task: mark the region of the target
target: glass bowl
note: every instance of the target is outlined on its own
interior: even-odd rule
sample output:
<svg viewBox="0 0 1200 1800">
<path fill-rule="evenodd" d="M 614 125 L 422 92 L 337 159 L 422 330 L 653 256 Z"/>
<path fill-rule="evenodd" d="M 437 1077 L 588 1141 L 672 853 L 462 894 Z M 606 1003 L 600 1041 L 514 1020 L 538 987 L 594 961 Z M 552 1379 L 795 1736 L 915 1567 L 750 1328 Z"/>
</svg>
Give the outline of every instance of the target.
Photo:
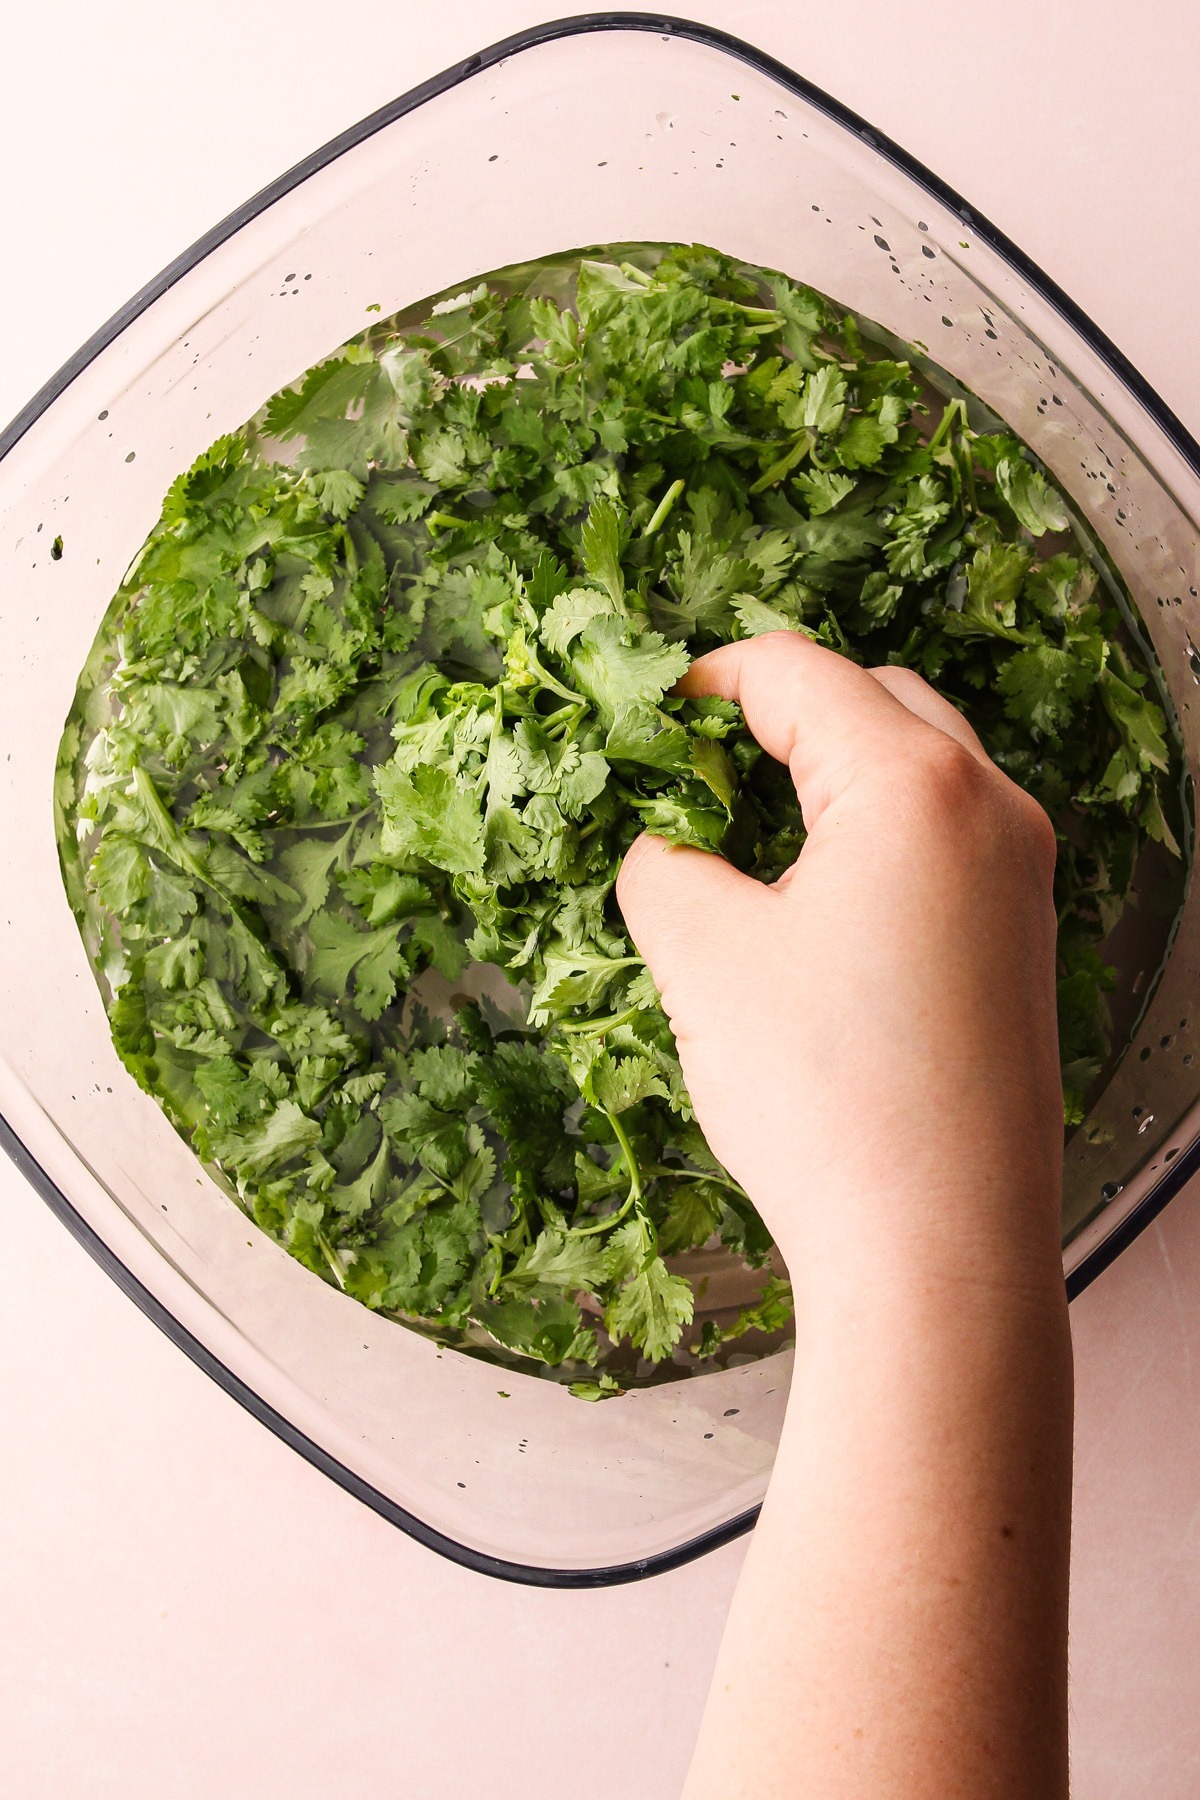
<svg viewBox="0 0 1200 1800">
<path fill-rule="evenodd" d="M 303 162 L 191 248 L 94 337 L 0 437 L 0 508 L 7 573 L 0 610 L 7 655 L 0 670 L 0 828 L 11 849 L 0 934 L 0 1136 L 59 1217 L 185 1351 L 307 1458 L 427 1545 L 485 1573 L 571 1587 L 630 1579 L 672 1566 L 748 1528 L 766 1486 L 788 1389 L 789 1351 L 586 1405 L 557 1385 L 465 1356 L 367 1311 L 312 1276 L 246 1221 L 119 1063 L 62 883 L 50 804 L 58 740 L 99 621 L 175 475 L 218 435 L 370 321 L 491 270 L 589 244 L 696 240 L 800 278 L 920 349 L 1034 448 L 1125 581 L 1163 674 L 1193 779 L 1200 745 L 1200 620 L 1197 567 L 1200 449 L 1100 332 L 1027 259 L 912 159 L 794 74 L 725 34 L 681 21 L 601 15 L 538 27 L 485 51 L 393 103 Z M 1089 1117 L 1068 1141 L 1063 1211 L 1064 1275 L 1076 1293 L 1200 1167 L 1200 915 L 1190 890 L 1162 958 L 1160 937 L 1128 984 L 1141 1014 Z"/>
</svg>

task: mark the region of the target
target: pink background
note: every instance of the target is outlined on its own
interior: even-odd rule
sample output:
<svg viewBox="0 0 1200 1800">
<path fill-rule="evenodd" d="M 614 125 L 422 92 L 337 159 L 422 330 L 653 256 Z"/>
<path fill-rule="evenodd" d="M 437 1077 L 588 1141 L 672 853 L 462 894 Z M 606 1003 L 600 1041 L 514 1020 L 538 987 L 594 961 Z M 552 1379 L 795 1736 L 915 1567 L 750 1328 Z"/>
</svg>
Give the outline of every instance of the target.
<svg viewBox="0 0 1200 1800">
<path fill-rule="evenodd" d="M 479 1788 L 501 1800 L 668 1800 L 679 1788 L 741 1551 L 737 1545 L 653 1583 L 593 1594 L 552 1595 L 493 1584 L 432 1557 L 341 1492 L 248 1418 L 129 1305 L 0 1158 L 5 1277 L 0 1304 L 0 1734 L 4 1792 L 23 1800 L 319 1800 L 348 1791 L 438 1800 Z M 6 28 L 0 151 L 7 259 L 0 295 L 0 416 L 9 417 L 86 335 L 180 248 L 300 155 L 418 80 L 501 35 L 567 6 L 467 0 L 416 12 L 409 0 L 364 0 L 337 12 L 308 0 L 211 0 L 203 9 L 121 0 L 102 8 L 44 0 Z M 1200 363 L 1195 356 L 1193 205 L 1199 166 L 1200 12 L 1166 0 L 1136 10 L 1104 0 L 992 7 L 857 0 L 853 7 L 694 0 L 691 12 L 768 48 L 898 139 L 1013 237 L 1103 326 L 1195 433 L 1200 433 Z M 1200 1468 L 1194 1359 L 1200 1364 L 1200 1208 L 1194 1187 L 1073 1308 L 1079 1387 L 1072 1650 L 1075 1800 L 1189 1800 L 1199 1790 Z"/>
</svg>

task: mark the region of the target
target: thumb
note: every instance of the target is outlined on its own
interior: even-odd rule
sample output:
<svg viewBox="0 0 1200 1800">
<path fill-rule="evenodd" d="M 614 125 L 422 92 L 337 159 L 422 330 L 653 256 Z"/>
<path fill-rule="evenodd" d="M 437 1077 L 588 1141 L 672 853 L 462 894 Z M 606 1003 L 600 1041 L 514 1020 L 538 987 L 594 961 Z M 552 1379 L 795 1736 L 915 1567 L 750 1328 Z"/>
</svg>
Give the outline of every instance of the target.
<svg viewBox="0 0 1200 1800">
<path fill-rule="evenodd" d="M 770 891 L 738 871 L 717 854 L 671 844 L 661 838 L 644 833 L 630 847 L 617 878 L 616 895 L 626 925 L 659 990 L 667 1017 L 674 1022 L 678 1013 L 713 988 L 747 934 L 761 927 L 761 908 Z"/>
</svg>

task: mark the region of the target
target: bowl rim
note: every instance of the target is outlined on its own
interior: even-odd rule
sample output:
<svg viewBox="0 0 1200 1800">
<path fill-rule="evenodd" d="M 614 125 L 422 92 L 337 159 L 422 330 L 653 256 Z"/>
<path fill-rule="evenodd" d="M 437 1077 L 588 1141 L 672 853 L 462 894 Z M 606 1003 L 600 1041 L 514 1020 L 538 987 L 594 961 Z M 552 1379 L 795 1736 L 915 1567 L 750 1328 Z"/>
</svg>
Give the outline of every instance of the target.
<svg viewBox="0 0 1200 1800">
<path fill-rule="evenodd" d="M 523 28 L 424 80 L 326 142 L 243 202 L 180 253 L 85 340 L 0 432 L 1 461 L 63 392 L 126 328 L 214 250 L 316 172 L 420 106 L 523 51 L 598 32 L 639 32 L 684 40 L 722 53 L 770 78 L 821 112 L 924 189 L 1020 275 L 1074 330 L 1138 401 L 1191 468 L 1200 476 L 1200 443 L 1146 379 L 1086 312 L 1027 254 L 924 164 L 850 108 L 771 55 L 717 27 L 676 16 L 635 12 L 600 12 L 568 16 Z M 303 1433 L 214 1355 L 135 1275 L 75 1208 L 5 1119 L 0 1115 L 0 1146 L 73 1237 L 157 1327 L 238 1403 L 317 1468 L 422 1545 L 475 1572 L 523 1585 L 562 1589 L 585 1589 L 627 1583 L 677 1568 L 751 1530 L 761 1510 L 756 1506 L 670 1550 L 621 1564 L 581 1569 L 545 1568 L 492 1556 L 452 1539 L 392 1500 Z M 1122 1220 L 1065 1275 L 1066 1298 L 1073 1300 L 1128 1247 L 1200 1169 L 1200 1138 L 1171 1164 Z"/>
</svg>

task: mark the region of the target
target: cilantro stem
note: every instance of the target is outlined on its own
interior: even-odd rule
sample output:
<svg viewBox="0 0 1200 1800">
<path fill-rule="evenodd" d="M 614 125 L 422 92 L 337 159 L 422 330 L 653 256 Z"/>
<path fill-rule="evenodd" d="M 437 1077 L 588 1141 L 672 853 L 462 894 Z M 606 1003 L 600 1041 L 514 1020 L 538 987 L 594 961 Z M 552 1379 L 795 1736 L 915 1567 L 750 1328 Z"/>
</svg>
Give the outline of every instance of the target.
<svg viewBox="0 0 1200 1800">
<path fill-rule="evenodd" d="M 617 1116 L 606 1109 L 602 1109 L 607 1118 L 619 1145 L 630 1176 L 630 1190 L 629 1199 L 634 1202 L 640 1202 L 642 1198 L 641 1170 L 629 1139 Z"/>
<path fill-rule="evenodd" d="M 340 1262 L 324 1233 L 317 1231 L 315 1235 L 317 1243 L 326 1259 L 341 1289 L 345 1292 L 345 1274 Z"/>
<path fill-rule="evenodd" d="M 632 1185 L 621 1206 L 614 1212 L 607 1214 L 587 1226 L 573 1226 L 566 1229 L 565 1235 L 572 1236 L 593 1235 L 606 1230 L 620 1222 L 627 1214 L 640 1196 L 635 1194 Z"/>
<path fill-rule="evenodd" d="M 782 480 L 813 448 L 813 433 L 807 428 L 795 439 L 790 447 L 773 463 L 764 472 L 750 487 L 748 491 L 751 495 L 757 495 Z"/>
<path fill-rule="evenodd" d="M 543 684 L 560 697 L 578 706 L 586 708 L 590 703 L 582 696 L 568 687 L 546 669 L 539 658 L 533 645 L 526 639 L 522 647 L 529 669 Z"/>
<path fill-rule="evenodd" d="M 450 336 L 437 339 L 434 354 L 441 354 L 466 338 L 473 332 L 488 324 L 491 320 L 498 316 L 498 308 L 493 299 L 479 318 L 470 318 L 465 326 L 459 331 Z"/>
<path fill-rule="evenodd" d="M 302 829 L 306 833 L 325 829 L 347 827 L 346 836 L 354 825 L 375 812 L 375 806 L 370 806 L 340 818 L 313 819 L 304 821 Z M 295 821 L 289 820 L 284 823 L 273 825 L 265 823 L 256 825 L 255 829 L 264 834 L 279 831 L 293 831 L 297 829 Z"/>
<path fill-rule="evenodd" d="M 969 508 L 974 514 L 979 512 L 974 476 L 973 459 L 964 433 L 960 439 L 961 457 L 961 468 L 965 483 Z"/>
<path fill-rule="evenodd" d="M 490 787 L 489 768 L 491 757 L 500 736 L 503 722 L 504 690 L 507 684 L 502 682 L 497 684 L 494 696 L 487 754 L 483 761 L 476 783 L 477 789 L 482 789 L 485 785 Z"/>
<path fill-rule="evenodd" d="M 744 1189 L 730 1177 L 714 1172 L 690 1170 L 664 1165 L 652 1165 L 646 1172 L 654 1176 L 665 1176 L 674 1179 L 683 1179 L 710 1182 L 746 1200 L 750 1199 Z"/>
<path fill-rule="evenodd" d="M 225 886 L 213 877 L 187 847 L 180 829 L 162 800 L 151 777 L 140 764 L 133 769 L 134 787 L 145 808 L 156 839 L 154 846 L 158 853 L 214 895 L 228 911 L 235 927 L 257 944 L 258 940 L 244 918 L 237 899 Z"/>
<path fill-rule="evenodd" d="M 946 405 L 940 422 L 932 437 L 928 441 L 926 447 L 929 451 L 933 451 L 952 433 L 955 420 L 961 418 L 961 427 L 965 430 L 967 426 L 965 403 L 962 399 L 954 399 Z"/>
<path fill-rule="evenodd" d="M 774 326 L 782 325 L 785 321 L 783 313 L 775 309 L 754 306 L 729 300 L 723 300 L 718 303 L 728 309 L 739 313 L 749 320 Z"/>
<path fill-rule="evenodd" d="M 564 742 L 570 742 L 587 708 L 585 703 L 572 701 L 545 719 L 543 729 L 546 734 L 557 738 L 561 731 L 564 736 Z"/>
<path fill-rule="evenodd" d="M 230 899 L 223 889 L 214 883 L 185 845 L 179 828 L 169 812 L 148 772 L 139 764 L 132 769 L 134 786 L 158 835 L 159 843 L 157 847 L 182 869 L 204 885 L 212 888 L 224 899 Z"/>
<path fill-rule="evenodd" d="M 633 1005 L 621 1012 L 597 1019 L 558 1021 L 557 1030 L 573 1035 L 598 1036 L 636 1017 L 643 1011 L 640 1005 Z"/>
<path fill-rule="evenodd" d="M 642 533 L 643 539 L 654 535 L 665 521 L 685 487 L 684 478 L 678 478 L 670 486 L 659 502 Z"/>
<path fill-rule="evenodd" d="M 955 493 L 967 511 L 978 513 L 979 509 L 974 477 L 974 469 L 969 444 L 972 434 L 968 423 L 965 400 L 958 398 L 947 403 L 938 427 L 925 446 L 933 454 L 946 445 L 944 454 L 939 460 L 943 462 L 948 458 Z"/>
<path fill-rule="evenodd" d="M 575 1236 L 592 1235 L 610 1228 L 621 1221 L 633 1206 L 637 1208 L 639 1215 L 644 1218 L 641 1205 L 643 1194 L 640 1165 L 628 1137 L 616 1116 L 604 1108 L 600 1108 L 613 1130 L 630 1178 L 629 1190 L 620 1208 L 587 1226 L 575 1226 L 568 1228 L 567 1235 Z"/>
</svg>

